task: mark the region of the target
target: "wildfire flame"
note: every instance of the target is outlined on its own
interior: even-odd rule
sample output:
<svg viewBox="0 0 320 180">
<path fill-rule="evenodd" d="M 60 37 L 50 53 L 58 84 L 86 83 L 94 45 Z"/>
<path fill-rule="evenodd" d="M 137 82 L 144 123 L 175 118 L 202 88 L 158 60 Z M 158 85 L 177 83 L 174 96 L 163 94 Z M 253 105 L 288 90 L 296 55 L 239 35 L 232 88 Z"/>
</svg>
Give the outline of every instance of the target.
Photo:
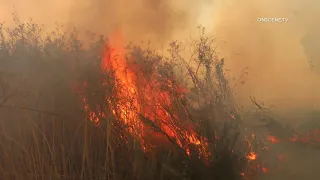
<svg viewBox="0 0 320 180">
<path fill-rule="evenodd" d="M 197 134 L 194 130 L 187 125 L 189 120 L 186 112 L 183 120 L 181 117 L 180 112 L 170 112 L 168 108 L 173 107 L 175 98 L 184 96 L 185 90 L 173 83 L 172 79 L 168 79 L 163 83 L 160 82 L 155 78 L 160 75 L 155 74 L 149 78 L 143 76 L 139 66 L 133 63 L 129 64 L 128 60 L 133 60 L 126 57 L 121 34 L 119 32 L 110 38 L 110 44 L 113 46 L 108 46 L 103 53 L 103 60 L 101 64 L 101 69 L 103 73 L 113 72 L 117 83 L 115 83 L 116 93 L 113 98 L 117 99 L 117 103 L 112 103 L 110 97 L 105 97 L 106 100 L 112 108 L 113 115 L 123 124 L 128 127 L 128 132 L 134 136 L 139 138 L 142 147 L 147 151 L 150 147 L 147 142 L 151 131 L 144 121 L 148 121 L 149 124 L 156 126 L 163 136 L 172 140 L 182 148 L 185 149 L 186 154 L 190 155 L 190 151 L 189 146 L 192 145 L 196 146 L 199 152 L 198 153 L 204 157 L 208 155 L 206 148 L 206 139 L 199 136 Z M 85 109 L 89 115 L 90 120 L 99 125 L 99 117 L 105 117 L 106 115 L 102 113 L 98 114 L 91 111 L 87 102 L 86 98 L 83 98 Z M 163 85 L 167 87 L 167 91 L 162 89 Z M 153 131 L 153 136 L 157 135 Z M 181 122 L 187 122 L 184 124 Z"/>
<path fill-rule="evenodd" d="M 169 111 L 176 106 L 176 98 L 183 98 L 187 90 L 174 83 L 173 79 L 167 78 L 163 83 L 156 79 L 160 75 L 156 73 L 147 77 L 144 76 L 138 64 L 130 61 L 134 61 L 134 59 L 129 59 L 125 55 L 125 50 L 123 44 L 121 33 L 117 32 L 109 41 L 112 46 L 108 46 L 103 53 L 103 60 L 101 64 L 101 71 L 104 73 L 112 72 L 115 79 L 114 87 L 116 90 L 112 97 L 106 96 L 105 99 L 111 109 L 111 113 L 115 118 L 119 122 L 127 127 L 127 132 L 139 139 L 141 146 L 145 152 L 151 151 L 155 143 L 160 143 L 164 141 L 155 142 L 149 139 L 156 137 L 161 140 L 166 139 L 175 142 L 178 146 L 184 150 L 187 155 L 191 156 L 195 149 L 199 159 L 201 156 L 205 162 L 211 154 L 208 149 L 208 142 L 206 138 L 199 136 L 195 130 L 196 125 L 192 123 L 185 106 L 180 107 L 180 111 Z M 100 124 L 100 117 L 105 118 L 110 117 L 102 111 L 99 111 L 99 108 L 89 106 L 85 96 L 83 99 L 85 105 L 84 108 L 88 115 L 91 121 L 98 125 Z M 258 155 L 253 150 L 246 156 L 249 161 L 255 161 Z M 267 169 L 263 167 L 262 171 L 266 173 Z M 250 174 L 243 172 L 244 177 Z M 235 120 L 235 116 L 231 114 L 231 118 Z M 150 126 L 154 126 L 155 130 L 151 130 Z M 250 141 L 247 141 L 249 146 L 252 146 Z M 253 132 L 251 139 L 255 139 Z M 106 81 L 101 84 L 108 84 Z M 85 82 L 84 86 L 88 85 Z"/>
</svg>

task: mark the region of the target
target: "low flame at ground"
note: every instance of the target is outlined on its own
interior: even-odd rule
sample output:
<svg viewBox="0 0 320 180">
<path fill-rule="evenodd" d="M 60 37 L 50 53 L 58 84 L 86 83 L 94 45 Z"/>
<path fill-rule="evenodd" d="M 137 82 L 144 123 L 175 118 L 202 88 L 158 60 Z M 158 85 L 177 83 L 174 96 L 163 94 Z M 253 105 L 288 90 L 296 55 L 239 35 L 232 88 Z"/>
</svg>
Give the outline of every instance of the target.
<svg viewBox="0 0 320 180">
<path fill-rule="evenodd" d="M 270 136 L 266 139 L 269 141 L 273 144 L 279 143 L 280 141 L 277 137 L 273 136 Z"/>
<path fill-rule="evenodd" d="M 310 132 L 309 132 L 305 134 L 295 135 L 291 138 L 290 137 L 290 141 L 294 142 L 298 142 L 311 145 L 319 145 L 320 143 L 320 130 L 315 130 Z"/>
</svg>

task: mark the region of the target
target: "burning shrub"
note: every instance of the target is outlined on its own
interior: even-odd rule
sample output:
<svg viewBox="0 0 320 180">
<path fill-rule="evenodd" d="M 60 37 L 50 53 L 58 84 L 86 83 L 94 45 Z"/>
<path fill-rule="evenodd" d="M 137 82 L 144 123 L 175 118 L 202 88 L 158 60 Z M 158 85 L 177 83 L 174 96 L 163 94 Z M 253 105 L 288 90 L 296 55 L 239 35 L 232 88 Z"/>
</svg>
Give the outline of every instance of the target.
<svg viewBox="0 0 320 180">
<path fill-rule="evenodd" d="M 240 129 L 241 121 L 224 73 L 224 61 L 215 57 L 211 39 L 201 35 L 200 40 L 193 42 L 193 49 L 198 56 L 191 59 L 192 63 L 187 62 L 180 54 L 181 44 L 175 42 L 170 45 L 169 57 L 162 57 L 152 50 L 134 46 L 124 49 L 121 39 L 121 34 L 114 35 L 106 42 L 102 36 L 88 47 L 84 47 L 74 31 L 70 36 L 57 30 L 44 39 L 41 27 L 33 23 L 25 24 L 16 19 L 17 27 L 6 31 L 2 28 L 0 55 L 3 65 L 1 72 L 19 74 L 18 79 L 27 80 L 22 99 L 12 99 L 4 104 L 0 104 L 14 111 L 21 111 L 19 115 L 9 111 L 3 111 L 4 117 L 12 119 L 12 124 L 6 121 L 2 122 L 1 132 L 2 153 L 0 157 L 0 174 L 5 179 L 158 179 L 253 179 L 264 169 L 257 160 L 257 155 L 253 148 L 254 141 L 248 140 Z M 16 124 L 17 130 L 5 130 L 5 128 Z"/>
</svg>

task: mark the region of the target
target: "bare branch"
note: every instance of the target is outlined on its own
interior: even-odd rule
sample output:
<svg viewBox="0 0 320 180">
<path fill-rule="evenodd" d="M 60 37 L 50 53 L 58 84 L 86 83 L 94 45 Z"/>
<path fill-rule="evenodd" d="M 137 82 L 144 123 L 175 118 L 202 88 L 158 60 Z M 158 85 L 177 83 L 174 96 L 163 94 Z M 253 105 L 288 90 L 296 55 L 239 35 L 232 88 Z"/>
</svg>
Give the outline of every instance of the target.
<svg viewBox="0 0 320 180">
<path fill-rule="evenodd" d="M 254 97 L 250 96 L 251 101 L 261 110 L 264 111 L 268 111 L 269 109 L 262 106 L 258 103 Z"/>
</svg>

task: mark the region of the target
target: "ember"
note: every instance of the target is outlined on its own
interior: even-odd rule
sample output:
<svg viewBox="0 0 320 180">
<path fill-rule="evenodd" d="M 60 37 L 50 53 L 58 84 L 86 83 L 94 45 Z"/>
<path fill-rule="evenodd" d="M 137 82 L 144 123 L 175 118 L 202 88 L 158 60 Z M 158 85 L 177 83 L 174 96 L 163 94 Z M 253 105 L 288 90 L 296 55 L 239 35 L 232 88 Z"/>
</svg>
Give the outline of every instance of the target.
<svg viewBox="0 0 320 180">
<path fill-rule="evenodd" d="M 274 136 L 270 136 L 266 139 L 269 141 L 273 144 L 275 144 L 281 141 L 276 137 Z"/>
<path fill-rule="evenodd" d="M 257 158 L 257 156 L 255 152 L 250 152 L 247 156 L 248 159 L 251 160 L 256 160 Z"/>
</svg>

